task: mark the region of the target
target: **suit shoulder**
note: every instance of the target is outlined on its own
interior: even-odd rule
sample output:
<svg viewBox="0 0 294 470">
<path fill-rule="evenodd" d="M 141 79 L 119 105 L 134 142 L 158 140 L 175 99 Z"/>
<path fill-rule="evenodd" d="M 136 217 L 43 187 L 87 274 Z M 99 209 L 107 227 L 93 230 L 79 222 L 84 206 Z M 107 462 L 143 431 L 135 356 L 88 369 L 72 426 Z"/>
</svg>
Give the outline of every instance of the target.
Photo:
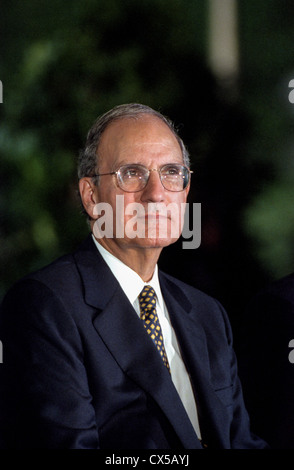
<svg viewBox="0 0 294 470">
<path fill-rule="evenodd" d="M 257 293 L 253 300 L 253 303 L 267 301 L 273 301 L 271 300 L 277 301 L 279 300 L 287 302 L 294 303 L 294 272 L 284 277 L 274 281 L 268 285 L 264 287 L 261 291 Z"/>
<path fill-rule="evenodd" d="M 79 281 L 80 277 L 78 272 L 78 268 L 76 260 L 76 253 L 81 253 L 83 255 L 91 247 L 93 251 L 93 243 L 90 237 L 87 237 L 74 252 L 60 256 L 49 264 L 33 272 L 29 273 L 21 279 L 16 282 L 12 288 L 13 289 L 18 288 L 24 284 L 30 284 L 39 283 L 45 285 L 50 289 L 57 290 L 59 285 L 61 289 L 65 289 L 67 285 L 71 285 L 71 290 L 74 284 Z"/>
<path fill-rule="evenodd" d="M 27 274 L 21 281 L 29 280 L 33 281 L 34 280 L 47 285 L 49 287 L 54 286 L 60 282 L 63 284 L 65 283 L 69 283 L 75 275 L 77 270 L 76 265 L 74 258 L 72 254 L 68 254 L 62 256 L 51 263 L 39 269 L 34 272 Z"/>
<path fill-rule="evenodd" d="M 201 324 L 203 328 L 207 331 L 223 332 L 227 338 L 231 337 L 231 328 L 229 319 L 226 311 L 222 305 L 218 300 L 202 291 L 184 282 L 164 273 L 160 273 L 160 279 L 164 295 L 171 295 L 174 300 L 186 311 L 189 312 L 190 318 L 197 323 L 197 325 Z"/>
<path fill-rule="evenodd" d="M 31 294 L 36 298 L 40 298 L 51 291 L 58 295 L 59 292 L 66 292 L 67 286 L 71 286 L 72 289 L 73 284 L 79 282 L 79 278 L 73 256 L 71 255 L 64 255 L 46 266 L 28 274 L 13 284 L 5 295 L 4 300 L 21 297 L 28 298 Z"/>
<path fill-rule="evenodd" d="M 220 305 L 219 301 L 213 297 L 206 293 L 200 290 L 194 286 L 188 284 L 166 273 L 160 272 L 160 279 L 169 284 L 172 289 L 180 289 L 187 297 L 190 301 L 197 300 L 197 303 L 209 304 L 214 305 L 219 307 Z"/>
<path fill-rule="evenodd" d="M 266 288 L 265 291 L 276 293 L 278 293 L 282 295 L 290 295 L 294 300 L 294 273 L 292 273 L 282 278 L 275 281 Z"/>
</svg>

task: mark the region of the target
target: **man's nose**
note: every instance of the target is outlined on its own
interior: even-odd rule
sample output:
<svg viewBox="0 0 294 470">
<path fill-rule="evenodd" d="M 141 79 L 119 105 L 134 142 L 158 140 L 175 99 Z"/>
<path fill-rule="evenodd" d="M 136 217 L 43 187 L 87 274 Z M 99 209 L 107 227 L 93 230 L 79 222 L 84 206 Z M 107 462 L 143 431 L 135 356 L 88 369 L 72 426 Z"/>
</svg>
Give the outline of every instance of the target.
<svg viewBox="0 0 294 470">
<path fill-rule="evenodd" d="M 165 198 L 165 191 L 160 179 L 160 176 L 158 171 L 151 170 L 147 184 L 142 193 L 141 199 L 144 201 L 156 202 L 160 202 L 164 200 Z"/>
</svg>

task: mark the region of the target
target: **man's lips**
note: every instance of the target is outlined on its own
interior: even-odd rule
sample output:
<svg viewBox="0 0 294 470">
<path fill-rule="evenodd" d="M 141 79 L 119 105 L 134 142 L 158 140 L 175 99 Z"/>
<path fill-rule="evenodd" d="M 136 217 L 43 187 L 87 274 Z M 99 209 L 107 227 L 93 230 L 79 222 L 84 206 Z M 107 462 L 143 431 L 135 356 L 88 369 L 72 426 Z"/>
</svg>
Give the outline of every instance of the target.
<svg viewBox="0 0 294 470">
<path fill-rule="evenodd" d="M 171 216 L 168 214 L 160 214 L 157 213 L 153 214 L 146 214 L 144 218 L 146 220 L 152 220 L 167 219 L 171 219 Z"/>
</svg>

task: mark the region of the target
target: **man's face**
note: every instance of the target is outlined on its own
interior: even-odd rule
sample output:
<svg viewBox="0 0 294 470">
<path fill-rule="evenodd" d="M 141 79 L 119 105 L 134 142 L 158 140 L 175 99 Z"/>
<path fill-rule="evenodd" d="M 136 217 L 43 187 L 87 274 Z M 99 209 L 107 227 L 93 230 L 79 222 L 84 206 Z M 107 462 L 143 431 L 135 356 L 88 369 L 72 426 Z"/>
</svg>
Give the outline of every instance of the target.
<svg viewBox="0 0 294 470">
<path fill-rule="evenodd" d="M 189 188 L 179 192 L 168 191 L 163 187 L 158 171 L 151 171 L 149 179 L 145 188 L 137 192 L 125 192 L 118 185 L 116 175 L 105 175 L 100 177 L 98 186 L 95 187 L 94 193 L 96 202 L 110 204 L 113 210 L 113 238 L 103 239 L 103 244 L 112 251 L 111 246 L 115 245 L 121 249 L 129 247 L 141 249 L 148 248 L 161 248 L 170 244 L 177 240 L 181 232 L 183 211 Z M 145 115 L 137 119 L 122 119 L 111 124 L 104 132 L 98 149 L 99 159 L 99 174 L 108 173 L 116 171 L 123 165 L 130 164 L 140 164 L 149 169 L 160 169 L 163 165 L 172 163 L 183 164 L 182 152 L 177 139 L 165 123 L 154 116 Z M 116 229 L 118 219 L 124 228 L 124 236 L 118 235 Z M 117 203 L 118 199 L 123 200 L 123 212 L 118 207 Z M 140 207 L 139 211 L 132 211 L 136 207 Z"/>
</svg>

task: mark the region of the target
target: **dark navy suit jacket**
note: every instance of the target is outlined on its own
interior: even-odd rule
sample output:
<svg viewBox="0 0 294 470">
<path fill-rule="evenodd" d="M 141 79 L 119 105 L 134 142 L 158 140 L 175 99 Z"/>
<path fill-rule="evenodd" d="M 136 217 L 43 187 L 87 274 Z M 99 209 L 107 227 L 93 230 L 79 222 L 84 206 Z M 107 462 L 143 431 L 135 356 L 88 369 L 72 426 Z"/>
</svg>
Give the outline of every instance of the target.
<svg viewBox="0 0 294 470">
<path fill-rule="evenodd" d="M 202 445 L 198 439 L 170 377 L 157 351 L 130 303 L 89 236 L 75 253 L 63 257 L 47 267 L 21 280 L 8 293 L 2 305 L 0 317 L 0 336 L 3 346 L 3 362 L 0 366 L 0 448 L 150 449 L 199 449 L 205 446 L 209 448 L 263 448 L 265 444 L 250 433 L 248 416 L 244 406 L 232 344 L 231 331 L 226 314 L 219 303 L 196 289 L 160 272 L 161 288 L 192 384 L 197 404 L 203 440 Z"/>
</svg>

